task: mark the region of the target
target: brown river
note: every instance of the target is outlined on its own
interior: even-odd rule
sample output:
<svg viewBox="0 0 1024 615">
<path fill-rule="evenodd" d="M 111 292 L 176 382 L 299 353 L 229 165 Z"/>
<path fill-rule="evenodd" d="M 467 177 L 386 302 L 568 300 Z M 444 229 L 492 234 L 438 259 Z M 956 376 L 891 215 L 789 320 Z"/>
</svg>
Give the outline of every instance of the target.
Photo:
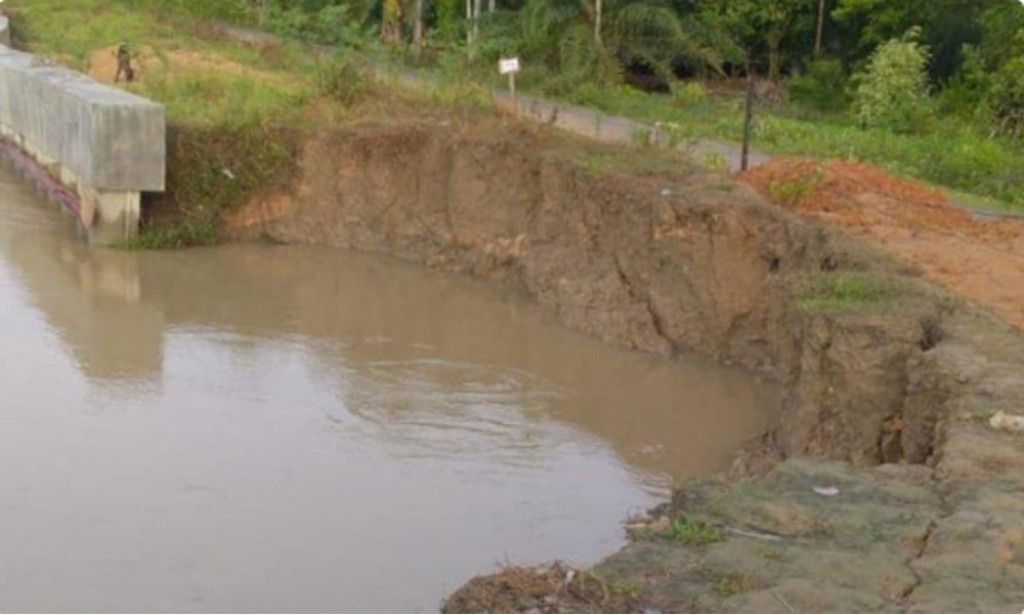
<svg viewBox="0 0 1024 615">
<path fill-rule="evenodd" d="M 5 165 L 0 178 L 0 612 L 246 612 L 399 611 L 436 612 L 444 595 L 469 578 L 507 562 L 532 563 L 561 558 L 585 566 L 624 544 L 623 519 L 663 499 L 674 480 L 721 471 L 740 444 L 768 428 L 780 402 L 778 390 L 742 372 L 610 349 L 560 327 L 554 318 L 511 291 L 381 258 L 309 247 L 239 245 L 174 252 L 131 253 L 85 246 L 70 217 L 38 195 Z"/>
</svg>

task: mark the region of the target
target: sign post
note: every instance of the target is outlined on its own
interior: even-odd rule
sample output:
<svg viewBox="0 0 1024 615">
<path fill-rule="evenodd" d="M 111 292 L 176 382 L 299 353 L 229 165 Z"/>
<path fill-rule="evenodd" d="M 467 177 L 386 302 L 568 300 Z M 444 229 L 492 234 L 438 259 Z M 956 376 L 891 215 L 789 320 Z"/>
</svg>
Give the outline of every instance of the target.
<svg viewBox="0 0 1024 615">
<path fill-rule="evenodd" d="M 743 137 L 741 155 L 741 172 L 747 170 L 749 165 L 749 156 L 753 119 L 755 96 L 755 79 L 753 71 L 749 63 L 747 67 L 748 76 L 747 91 L 744 114 L 744 120 Z"/>
<path fill-rule="evenodd" d="M 520 70 L 520 63 L 518 58 L 512 58 L 508 59 L 501 59 L 499 62 L 499 73 L 502 75 L 508 75 L 510 92 L 512 97 L 515 115 L 518 119 L 518 102 L 516 89 L 515 76 Z"/>
</svg>

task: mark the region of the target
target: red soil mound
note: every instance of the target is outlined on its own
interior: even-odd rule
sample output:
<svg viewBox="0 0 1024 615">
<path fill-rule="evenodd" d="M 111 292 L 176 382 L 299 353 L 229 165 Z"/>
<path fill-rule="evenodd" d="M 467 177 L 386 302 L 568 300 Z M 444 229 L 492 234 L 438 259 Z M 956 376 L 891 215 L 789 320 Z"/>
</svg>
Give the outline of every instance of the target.
<svg viewBox="0 0 1024 615">
<path fill-rule="evenodd" d="M 928 278 L 991 308 L 1016 327 L 1024 328 L 1024 222 L 1016 220 L 978 220 L 970 212 L 950 204 L 944 194 L 913 181 L 895 177 L 871 165 L 844 161 L 817 161 L 794 158 L 773 160 L 739 176 L 773 202 L 859 236 L 921 269 Z"/>
</svg>

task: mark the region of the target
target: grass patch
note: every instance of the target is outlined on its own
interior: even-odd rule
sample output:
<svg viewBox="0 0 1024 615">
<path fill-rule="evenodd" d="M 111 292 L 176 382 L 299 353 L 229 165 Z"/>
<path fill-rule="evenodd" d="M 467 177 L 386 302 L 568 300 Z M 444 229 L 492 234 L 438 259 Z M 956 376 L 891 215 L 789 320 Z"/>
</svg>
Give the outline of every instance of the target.
<svg viewBox="0 0 1024 615">
<path fill-rule="evenodd" d="M 734 576 L 724 576 L 719 578 L 714 587 L 716 593 L 719 597 L 726 598 L 734 596 L 740 593 L 742 589 L 740 582 Z"/>
<path fill-rule="evenodd" d="M 215 245 L 220 239 L 216 218 L 211 216 L 204 218 L 172 222 L 162 226 L 143 226 L 138 236 L 134 238 L 117 242 L 112 247 L 126 251 L 172 249 L 190 247 Z"/>
<path fill-rule="evenodd" d="M 719 528 L 706 522 L 686 517 L 678 517 L 673 519 L 665 532 L 665 536 L 670 539 L 691 546 L 704 546 L 723 541 L 725 537 L 724 532 Z"/>
<path fill-rule="evenodd" d="M 891 298 L 893 293 L 889 285 L 878 279 L 861 274 L 847 273 L 834 273 L 819 277 L 810 284 L 799 303 L 802 309 L 810 312 L 827 313 L 840 313 L 853 312 L 879 306 Z"/>
<path fill-rule="evenodd" d="M 127 86 L 132 92 L 165 104 L 169 123 L 196 125 L 244 124 L 256 121 L 288 121 L 318 96 L 315 58 L 292 44 L 260 49 L 219 37 L 198 27 L 195 21 L 174 10 L 175 2 L 158 4 L 145 0 L 78 0 L 72 3 L 59 0 L 24 0 L 8 3 L 18 41 L 30 51 L 86 72 L 93 54 L 125 42 L 137 53 L 142 50 L 155 57 L 139 73 L 141 78 Z M 178 61 L 175 54 L 188 51 L 189 58 Z M 189 63 L 195 56 L 209 61 Z"/>
<path fill-rule="evenodd" d="M 177 248 L 200 245 L 210 245 L 219 241 L 220 216 L 226 211 L 247 203 L 256 193 L 288 184 L 296 169 L 298 137 L 294 131 L 254 123 L 234 126 L 200 127 L 171 127 L 168 132 L 168 166 L 167 191 L 153 196 L 146 205 L 147 215 L 138 238 L 121 246 L 126 248 L 141 249 Z"/>
<path fill-rule="evenodd" d="M 823 180 L 823 171 L 819 168 L 815 173 L 809 176 L 787 180 L 773 180 L 768 188 L 773 202 L 790 207 L 812 196 L 815 190 Z"/>
</svg>

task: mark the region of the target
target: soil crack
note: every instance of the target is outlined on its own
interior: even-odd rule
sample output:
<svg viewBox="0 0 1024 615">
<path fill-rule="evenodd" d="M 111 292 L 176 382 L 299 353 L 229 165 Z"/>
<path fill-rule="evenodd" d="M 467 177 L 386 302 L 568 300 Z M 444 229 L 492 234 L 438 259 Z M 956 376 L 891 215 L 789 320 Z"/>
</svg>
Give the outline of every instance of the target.
<svg viewBox="0 0 1024 615">
<path fill-rule="evenodd" d="M 901 591 L 898 602 L 903 609 L 908 610 L 914 593 L 925 581 L 915 566 L 925 555 L 936 532 L 942 522 L 951 516 L 954 512 L 950 506 L 946 495 L 939 484 L 935 480 L 940 503 L 940 515 L 936 518 L 929 519 L 923 532 L 917 540 L 917 547 L 903 564 L 913 577 L 914 581 Z"/>
</svg>

